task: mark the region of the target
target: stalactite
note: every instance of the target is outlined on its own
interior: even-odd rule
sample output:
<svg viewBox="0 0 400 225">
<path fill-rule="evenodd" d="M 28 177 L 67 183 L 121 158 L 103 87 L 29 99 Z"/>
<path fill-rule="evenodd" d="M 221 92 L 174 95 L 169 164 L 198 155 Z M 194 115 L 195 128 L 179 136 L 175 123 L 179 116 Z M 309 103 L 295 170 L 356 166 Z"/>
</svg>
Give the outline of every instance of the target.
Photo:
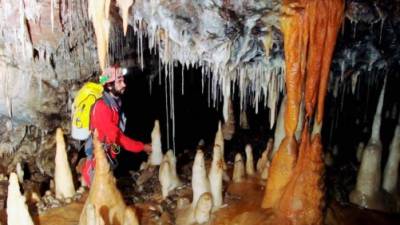
<svg viewBox="0 0 400 225">
<path fill-rule="evenodd" d="M 108 64 L 107 60 L 109 40 L 109 34 L 110 22 L 108 18 L 109 16 L 109 12 L 110 4 L 111 0 L 88 0 L 88 13 L 89 17 L 92 21 L 96 36 L 97 48 L 100 65 L 102 70 L 104 70 Z"/>
<path fill-rule="evenodd" d="M 228 99 L 228 107 L 227 105 L 228 111 L 228 115 L 227 119 L 223 125 L 222 128 L 223 138 L 228 141 L 231 140 L 235 132 L 235 120 L 234 113 L 233 104 L 231 99 Z"/>
<path fill-rule="evenodd" d="M 250 129 L 250 126 L 249 125 L 246 111 L 243 109 L 242 111 L 241 109 L 240 116 L 240 128 L 246 130 Z"/>
<path fill-rule="evenodd" d="M 345 3 L 341 0 L 326 1 L 308 0 L 299 0 L 293 1 L 283 0 L 281 24 L 284 39 L 285 61 L 286 68 L 285 72 L 287 96 L 284 121 L 286 135 L 272 161 L 262 204 L 262 208 L 272 208 L 280 215 L 296 224 L 312 225 L 322 224 L 323 192 L 323 182 L 322 178 L 324 167 L 320 130 L 322 119 L 320 105 L 318 105 L 316 125 L 311 140 L 308 126 L 314 115 L 314 109 L 317 103 L 321 103 L 325 97 L 328 73 L 324 73 L 331 63 L 332 51 L 335 44 L 337 31 L 340 27 Z M 299 150 L 299 155 L 297 159 L 297 144 L 294 136 L 299 123 L 299 118 L 302 96 L 304 96 L 305 118 Z"/>
<path fill-rule="evenodd" d="M 128 22 L 129 10 L 132 4 L 133 4 L 133 0 L 117 0 L 117 4 L 120 9 L 120 14 L 123 20 L 123 28 L 124 36 L 126 36 L 128 26 Z"/>
</svg>

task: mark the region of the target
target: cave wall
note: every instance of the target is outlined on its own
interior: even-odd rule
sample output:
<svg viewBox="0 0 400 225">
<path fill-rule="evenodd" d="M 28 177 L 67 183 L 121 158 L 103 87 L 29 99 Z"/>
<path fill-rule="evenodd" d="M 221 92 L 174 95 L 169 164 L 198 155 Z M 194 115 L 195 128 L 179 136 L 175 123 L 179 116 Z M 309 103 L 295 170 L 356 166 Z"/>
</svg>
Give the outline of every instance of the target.
<svg viewBox="0 0 400 225">
<path fill-rule="evenodd" d="M 0 157 L 2 157 L 0 169 L 9 171 L 15 168 L 15 164 L 19 161 L 24 161 L 33 168 L 39 168 L 41 173 L 51 174 L 51 162 L 54 155 L 52 133 L 60 125 L 68 134 L 71 102 L 74 94 L 84 80 L 88 80 L 98 69 L 98 65 L 94 33 L 91 24 L 87 18 L 87 2 L 83 0 L 21 0 L 17 1 L 0 1 L 0 125 Z M 10 153 L 16 153 L 12 158 Z"/>
</svg>

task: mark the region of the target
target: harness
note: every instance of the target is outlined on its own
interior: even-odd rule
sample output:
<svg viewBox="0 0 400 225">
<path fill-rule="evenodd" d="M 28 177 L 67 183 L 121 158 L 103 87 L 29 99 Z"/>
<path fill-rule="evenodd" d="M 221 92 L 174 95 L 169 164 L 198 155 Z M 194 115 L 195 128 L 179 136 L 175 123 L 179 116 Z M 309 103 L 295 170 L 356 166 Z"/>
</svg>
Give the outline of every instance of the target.
<svg viewBox="0 0 400 225">
<path fill-rule="evenodd" d="M 114 170 L 118 165 L 118 163 L 117 159 L 112 157 L 112 155 L 117 155 L 121 152 L 121 147 L 118 145 L 114 143 L 110 144 L 107 144 L 105 140 L 102 140 L 101 142 L 107 158 L 111 168 L 112 169 Z M 120 119 L 119 125 L 120 129 L 124 130 L 125 128 L 125 122 L 124 117 L 118 105 L 115 101 L 108 93 L 104 92 L 103 97 L 98 99 L 97 101 L 101 100 L 102 98 L 105 103 L 105 104 L 113 110 L 119 113 Z M 93 138 L 91 134 L 87 140 L 86 139 L 85 146 L 85 153 L 88 158 L 88 159 L 92 160 L 93 158 Z M 93 110 L 94 106 L 92 109 Z"/>
</svg>

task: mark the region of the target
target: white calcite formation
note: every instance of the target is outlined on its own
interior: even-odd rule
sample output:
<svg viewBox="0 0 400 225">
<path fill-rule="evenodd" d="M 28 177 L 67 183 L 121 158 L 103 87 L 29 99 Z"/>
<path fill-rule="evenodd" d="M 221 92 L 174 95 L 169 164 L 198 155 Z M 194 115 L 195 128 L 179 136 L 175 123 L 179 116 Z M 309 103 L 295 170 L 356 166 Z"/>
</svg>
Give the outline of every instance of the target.
<svg viewBox="0 0 400 225">
<path fill-rule="evenodd" d="M 161 142 L 161 134 L 160 129 L 159 122 L 157 119 L 154 124 L 154 127 L 152 131 L 151 136 L 152 142 L 151 140 L 152 147 L 152 151 L 149 157 L 149 164 L 154 166 L 156 165 L 160 165 L 162 161 L 163 157 Z"/>
<path fill-rule="evenodd" d="M 17 175 L 14 173 L 10 174 L 8 190 L 7 205 L 7 224 L 12 225 L 34 225 L 34 224 L 28 210 L 28 208 L 25 202 L 25 198 L 20 192 L 20 188 Z"/>
<path fill-rule="evenodd" d="M 180 186 L 182 184 L 177 174 L 176 164 L 177 162 L 174 152 L 172 150 L 168 150 L 166 154 L 165 156 L 166 156 L 169 162 L 170 169 L 171 173 L 171 177 L 172 185 L 174 188 Z"/>
<path fill-rule="evenodd" d="M 164 199 L 168 196 L 168 193 L 177 187 L 181 185 L 181 183 L 177 175 L 176 170 L 176 159 L 171 149 L 165 155 L 163 161 L 160 166 L 159 171 L 159 180 L 161 185 L 162 195 Z"/>
<path fill-rule="evenodd" d="M 66 147 L 62 130 L 59 127 L 56 132 L 56 145 L 55 168 L 55 190 L 56 198 L 60 199 L 64 199 L 71 198 L 75 195 L 75 189 L 74 185 L 71 171 L 66 151 Z"/>
<path fill-rule="evenodd" d="M 208 178 L 209 178 L 211 192 L 213 201 L 213 205 L 217 208 L 221 206 L 223 202 L 222 189 L 222 178 L 224 170 L 223 169 L 223 163 L 222 154 L 221 150 L 219 146 L 215 146 L 213 150 L 213 158 Z"/>
<path fill-rule="evenodd" d="M 245 177 L 245 172 L 244 163 L 242 157 L 240 153 L 237 153 L 235 156 L 234 166 L 233 175 L 233 182 L 238 183 L 243 181 Z"/>
<path fill-rule="evenodd" d="M 245 148 L 246 158 L 246 175 L 249 176 L 253 176 L 255 174 L 254 163 L 253 154 L 251 145 L 247 144 Z"/>
<path fill-rule="evenodd" d="M 211 214 L 211 210 L 213 206 L 213 198 L 210 193 L 206 192 L 201 195 L 197 203 L 196 210 L 195 208 L 194 214 L 195 220 L 198 224 L 202 224 L 208 222 L 210 219 Z"/>
<path fill-rule="evenodd" d="M 208 178 L 206 174 L 206 171 L 203 152 L 201 150 L 197 150 L 197 152 L 194 161 L 192 172 L 192 183 L 193 197 L 192 204 L 193 208 L 195 208 L 197 204 L 197 202 L 202 194 L 206 192 L 210 192 L 210 186 Z"/>
<path fill-rule="evenodd" d="M 168 195 L 170 190 L 171 191 L 173 189 L 172 185 L 172 181 L 171 176 L 172 176 L 169 162 L 165 157 L 161 164 L 159 168 L 159 181 L 161 185 L 162 196 L 164 200 Z"/>
<path fill-rule="evenodd" d="M 372 127 L 372 131 L 370 139 L 363 153 L 361 164 L 358 173 L 356 186 L 354 190 L 350 193 L 349 198 L 351 202 L 365 208 L 381 210 L 385 210 L 385 208 L 382 197 L 381 188 L 381 168 L 382 146 L 379 136 L 380 132 L 381 122 L 381 115 L 383 103 L 385 85 L 382 89 L 379 99 L 377 109 L 375 114 L 373 123 Z"/>
<path fill-rule="evenodd" d="M 395 130 L 395 133 L 389 148 L 389 155 L 388 160 L 385 167 L 384 174 L 383 185 L 383 189 L 389 193 L 394 194 L 397 192 L 398 188 L 397 186 L 398 182 L 399 173 L 400 151 L 400 124 L 398 124 Z"/>
</svg>

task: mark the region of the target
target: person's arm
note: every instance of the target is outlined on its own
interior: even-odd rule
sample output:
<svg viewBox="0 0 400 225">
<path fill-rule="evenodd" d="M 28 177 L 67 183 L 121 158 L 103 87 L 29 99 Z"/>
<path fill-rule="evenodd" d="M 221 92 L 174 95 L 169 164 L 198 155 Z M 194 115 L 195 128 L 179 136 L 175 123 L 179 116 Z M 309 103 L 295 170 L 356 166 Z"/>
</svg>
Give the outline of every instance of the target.
<svg viewBox="0 0 400 225">
<path fill-rule="evenodd" d="M 93 128 L 98 129 L 101 137 L 107 138 L 107 142 L 114 143 L 121 146 L 128 151 L 135 152 L 140 152 L 144 150 L 144 144 L 141 142 L 130 138 L 123 134 L 122 130 L 118 127 L 118 123 L 114 123 L 112 120 L 113 113 L 112 109 L 107 106 L 103 101 L 99 101 L 94 105 L 92 119 L 93 124 Z"/>
</svg>

